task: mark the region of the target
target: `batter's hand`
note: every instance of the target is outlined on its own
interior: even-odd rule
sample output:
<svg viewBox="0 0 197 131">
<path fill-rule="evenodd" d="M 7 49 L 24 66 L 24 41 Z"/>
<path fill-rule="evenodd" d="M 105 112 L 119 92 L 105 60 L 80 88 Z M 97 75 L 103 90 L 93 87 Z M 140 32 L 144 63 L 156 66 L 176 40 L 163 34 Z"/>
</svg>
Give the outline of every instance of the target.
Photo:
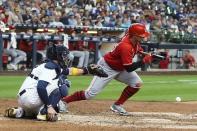
<svg viewBox="0 0 197 131">
<path fill-rule="evenodd" d="M 143 59 L 143 63 L 146 64 L 150 64 L 151 63 L 153 59 L 151 54 L 146 54 Z"/>
</svg>

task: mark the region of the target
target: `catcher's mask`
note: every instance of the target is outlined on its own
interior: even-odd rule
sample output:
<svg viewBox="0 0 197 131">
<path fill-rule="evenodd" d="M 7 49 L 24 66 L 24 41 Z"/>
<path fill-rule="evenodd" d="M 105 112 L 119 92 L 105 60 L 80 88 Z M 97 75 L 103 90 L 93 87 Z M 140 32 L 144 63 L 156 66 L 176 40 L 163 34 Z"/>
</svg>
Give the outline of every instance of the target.
<svg viewBox="0 0 197 131">
<path fill-rule="evenodd" d="M 71 61 L 72 57 L 70 54 L 69 50 L 64 46 L 62 45 L 52 45 L 54 46 L 50 46 L 47 50 L 47 58 L 53 60 L 57 60 L 59 65 L 63 68 L 67 68 L 69 65 Z"/>
</svg>

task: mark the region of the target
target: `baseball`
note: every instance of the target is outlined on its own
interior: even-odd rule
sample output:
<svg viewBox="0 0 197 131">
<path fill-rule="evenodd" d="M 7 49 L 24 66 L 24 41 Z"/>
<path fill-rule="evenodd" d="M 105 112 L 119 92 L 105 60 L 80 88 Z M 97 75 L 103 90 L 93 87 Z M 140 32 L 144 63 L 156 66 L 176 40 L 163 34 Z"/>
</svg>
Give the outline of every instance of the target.
<svg viewBox="0 0 197 131">
<path fill-rule="evenodd" d="M 176 97 L 176 101 L 179 102 L 181 102 L 181 98 L 180 97 Z"/>
</svg>

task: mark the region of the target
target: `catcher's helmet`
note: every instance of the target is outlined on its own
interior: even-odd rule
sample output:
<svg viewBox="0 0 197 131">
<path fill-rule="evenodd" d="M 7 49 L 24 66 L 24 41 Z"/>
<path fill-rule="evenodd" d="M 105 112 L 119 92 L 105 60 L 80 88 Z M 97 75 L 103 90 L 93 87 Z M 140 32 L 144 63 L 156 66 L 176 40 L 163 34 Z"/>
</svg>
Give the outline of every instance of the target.
<svg viewBox="0 0 197 131">
<path fill-rule="evenodd" d="M 71 56 L 69 51 L 65 46 L 61 45 L 52 45 L 54 46 L 49 46 L 46 53 L 47 58 L 53 60 L 57 60 L 59 65 L 63 68 L 69 67 L 67 66 L 69 65 L 71 60 Z"/>
<path fill-rule="evenodd" d="M 129 36 L 135 36 L 144 37 L 142 38 L 147 37 L 151 34 L 146 30 L 146 29 L 145 25 L 138 23 L 134 24 L 133 24 L 129 27 L 128 32 Z"/>
</svg>

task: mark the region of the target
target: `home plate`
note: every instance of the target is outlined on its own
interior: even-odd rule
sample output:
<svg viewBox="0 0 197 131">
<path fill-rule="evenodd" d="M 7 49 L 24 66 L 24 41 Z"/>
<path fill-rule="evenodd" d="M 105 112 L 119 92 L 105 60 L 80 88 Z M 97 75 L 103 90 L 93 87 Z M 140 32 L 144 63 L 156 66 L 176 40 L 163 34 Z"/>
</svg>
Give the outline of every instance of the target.
<svg viewBox="0 0 197 131">
<path fill-rule="evenodd" d="M 173 121 L 168 119 L 162 119 L 150 118 L 147 118 L 139 120 L 142 122 L 149 123 L 155 123 L 160 124 L 158 123 L 163 123 L 167 124 L 168 123 L 172 124 L 176 122 Z"/>
</svg>

